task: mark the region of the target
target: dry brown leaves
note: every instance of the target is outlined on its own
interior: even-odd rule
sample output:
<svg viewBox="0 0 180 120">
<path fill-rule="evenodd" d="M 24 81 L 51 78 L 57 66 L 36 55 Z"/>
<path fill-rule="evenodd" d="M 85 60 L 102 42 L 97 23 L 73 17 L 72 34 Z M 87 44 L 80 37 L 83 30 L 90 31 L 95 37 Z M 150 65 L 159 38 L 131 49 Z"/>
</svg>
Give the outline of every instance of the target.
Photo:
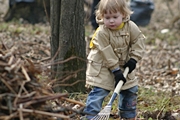
<svg viewBox="0 0 180 120">
<path fill-rule="evenodd" d="M 170 46 L 166 43 L 161 43 L 158 47 L 146 45 L 146 51 L 145 55 L 142 60 L 138 65 L 139 65 L 138 68 L 139 68 L 137 74 L 141 79 L 140 84 L 141 85 L 148 88 L 153 87 L 158 91 L 166 91 L 172 92 L 172 94 L 180 95 L 180 76 L 179 72 L 180 60 L 180 46 L 178 45 Z"/>
<path fill-rule="evenodd" d="M 39 81 L 43 78 L 38 78 L 41 77 L 43 72 L 45 68 L 43 65 L 46 63 L 43 61 L 49 60 L 50 56 L 50 48 L 47 34 L 46 36 L 43 32 L 39 33 L 39 31 L 32 35 L 32 36 L 24 32 L 25 27 L 20 31 L 14 30 L 11 34 L 7 31 L 1 31 L 0 36 L 1 36 L 0 43 L 0 120 L 9 120 L 17 118 L 22 120 L 27 118 L 35 120 L 36 119 L 58 119 L 56 118 L 69 119 L 78 115 L 84 106 L 84 104 L 78 101 L 67 98 L 69 94 L 63 93 L 57 93 L 55 94 L 51 88 L 47 83 L 47 81 Z M 19 28 L 19 26 L 12 25 L 8 27 Z M 30 27 L 31 25 L 27 26 Z"/>
</svg>

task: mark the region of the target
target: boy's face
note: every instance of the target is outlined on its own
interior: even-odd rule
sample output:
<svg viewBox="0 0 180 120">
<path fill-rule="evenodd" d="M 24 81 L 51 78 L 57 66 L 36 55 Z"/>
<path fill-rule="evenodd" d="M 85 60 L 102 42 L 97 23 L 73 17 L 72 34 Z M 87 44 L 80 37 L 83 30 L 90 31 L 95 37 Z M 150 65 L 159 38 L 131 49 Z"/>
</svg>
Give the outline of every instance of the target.
<svg viewBox="0 0 180 120">
<path fill-rule="evenodd" d="M 107 13 L 105 13 L 103 17 L 105 26 L 109 28 L 110 29 L 114 30 L 118 28 L 122 22 L 122 19 L 125 17 L 119 12 L 114 13 L 107 11 Z"/>
</svg>

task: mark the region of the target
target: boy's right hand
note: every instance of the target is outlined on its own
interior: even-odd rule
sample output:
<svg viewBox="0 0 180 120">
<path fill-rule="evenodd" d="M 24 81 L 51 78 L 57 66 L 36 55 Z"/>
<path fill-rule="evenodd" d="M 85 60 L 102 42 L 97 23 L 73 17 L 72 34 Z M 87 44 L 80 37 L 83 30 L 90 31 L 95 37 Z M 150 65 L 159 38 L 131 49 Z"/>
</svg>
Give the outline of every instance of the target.
<svg viewBox="0 0 180 120">
<path fill-rule="evenodd" d="M 118 70 L 113 72 L 113 73 L 115 77 L 114 76 L 115 80 L 115 88 L 116 86 L 121 79 L 124 83 L 123 86 L 126 82 L 126 79 L 120 69 Z"/>
</svg>

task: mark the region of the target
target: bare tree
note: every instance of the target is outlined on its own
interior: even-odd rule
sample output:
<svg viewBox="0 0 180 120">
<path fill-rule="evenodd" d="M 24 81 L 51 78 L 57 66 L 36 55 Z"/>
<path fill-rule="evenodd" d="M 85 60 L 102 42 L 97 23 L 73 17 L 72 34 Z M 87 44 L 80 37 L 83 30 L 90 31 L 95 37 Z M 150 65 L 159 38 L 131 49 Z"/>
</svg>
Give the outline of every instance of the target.
<svg viewBox="0 0 180 120">
<path fill-rule="evenodd" d="M 50 20 L 51 22 L 51 44 L 52 66 L 52 75 L 56 82 L 53 86 L 54 90 L 57 91 L 65 90 L 70 91 L 81 91 L 84 89 L 85 77 L 85 46 L 85 42 L 84 38 L 85 38 L 84 32 L 85 34 L 84 23 L 84 0 L 51 0 Z"/>
</svg>

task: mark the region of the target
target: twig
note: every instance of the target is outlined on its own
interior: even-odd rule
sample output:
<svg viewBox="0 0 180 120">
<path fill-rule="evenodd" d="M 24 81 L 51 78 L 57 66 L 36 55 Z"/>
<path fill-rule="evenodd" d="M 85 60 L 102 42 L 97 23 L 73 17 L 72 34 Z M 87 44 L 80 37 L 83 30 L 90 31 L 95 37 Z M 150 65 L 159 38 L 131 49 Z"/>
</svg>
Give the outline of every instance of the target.
<svg viewBox="0 0 180 120">
<path fill-rule="evenodd" d="M 24 86 L 26 82 L 24 80 L 23 83 L 22 83 L 19 91 L 18 94 L 15 99 L 13 104 L 14 104 L 15 107 L 18 99 L 21 95 L 23 89 L 25 89 Z M 28 92 L 26 90 L 25 91 L 28 95 Z"/>
<path fill-rule="evenodd" d="M 16 117 L 18 114 L 18 112 L 14 112 L 16 113 L 11 114 L 8 116 L 0 116 L 0 120 L 12 120 L 12 118 Z"/>
<path fill-rule="evenodd" d="M 20 109 L 18 109 L 19 113 L 19 116 L 20 120 L 23 120 L 23 115 L 22 111 L 23 105 L 21 104 L 19 105 Z"/>
<path fill-rule="evenodd" d="M 6 62 L 0 61 L 0 66 L 5 67 L 5 66 L 9 66 Z"/>
<path fill-rule="evenodd" d="M 2 110 L 9 110 L 9 106 L 8 108 L 6 104 L 6 106 L 1 105 L 0 108 Z M 11 110 L 16 111 L 17 109 L 18 108 L 12 107 Z M 1 119 L 0 118 L 0 120 L 1 120 Z"/>
<path fill-rule="evenodd" d="M 29 81 L 31 80 L 24 67 L 22 65 L 21 67 L 22 71 L 25 76 L 26 80 Z"/>
<path fill-rule="evenodd" d="M 47 18 L 49 23 L 50 23 L 50 19 L 48 15 L 46 5 L 44 0 L 43 1 L 43 3 L 46 15 Z"/>
<path fill-rule="evenodd" d="M 1 42 L 3 46 L 7 51 L 8 48 L 7 47 L 1 39 Z"/>
<path fill-rule="evenodd" d="M 163 111 L 166 105 L 164 105 L 161 109 L 159 113 L 157 115 L 157 120 L 158 120 L 160 115 Z"/>
<path fill-rule="evenodd" d="M 34 98 L 28 101 L 19 101 L 16 103 L 20 103 L 24 102 L 24 107 L 26 107 L 32 104 L 40 103 L 43 102 L 54 99 L 62 97 L 66 97 L 68 95 L 64 93 L 65 94 L 59 94 L 55 95 L 53 94 L 52 96 L 48 95 L 39 97 L 38 98 Z"/>
<path fill-rule="evenodd" d="M 82 106 L 84 106 L 86 105 L 81 102 L 67 98 L 63 97 L 61 99 L 65 100 L 72 103 L 78 104 Z"/>
<path fill-rule="evenodd" d="M 17 62 L 9 67 L 5 67 L 4 69 L 8 71 L 10 73 L 14 68 L 20 64 L 21 60 L 22 59 L 18 59 Z"/>
<path fill-rule="evenodd" d="M 19 63 L 14 70 L 14 73 L 17 73 L 18 72 L 22 65 L 22 64 Z"/>
<path fill-rule="evenodd" d="M 58 113 L 56 113 L 58 114 L 54 113 L 45 112 L 37 110 L 33 110 L 21 108 L 17 110 L 21 110 L 23 112 L 33 113 L 45 115 L 49 116 L 62 118 L 65 119 L 70 119 L 70 117 L 68 116 L 63 115 Z"/>
<path fill-rule="evenodd" d="M 44 66 L 49 66 L 58 64 L 62 64 L 67 62 L 73 59 L 78 59 L 83 61 L 86 62 L 86 60 L 82 58 L 75 56 L 73 56 L 66 59 L 67 60 L 58 61 L 53 63 L 47 64 Z"/>
<path fill-rule="evenodd" d="M 42 59 L 38 61 L 38 63 L 41 62 L 47 61 L 51 59 L 51 57 L 45 57 L 47 58 L 42 58 Z"/>
<path fill-rule="evenodd" d="M 157 116 L 157 120 L 158 120 L 160 115 L 164 110 L 166 106 L 169 102 L 171 99 L 170 97 L 165 103 L 161 109 Z"/>
<path fill-rule="evenodd" d="M 78 73 L 82 71 L 84 71 L 84 69 L 80 69 L 75 71 L 71 73 L 70 74 L 72 74 L 67 76 L 66 74 L 66 78 L 64 75 L 64 79 L 61 79 L 60 82 L 62 83 L 72 78 L 76 78 Z M 60 79 L 55 80 L 58 81 Z M 69 74 L 69 72 L 67 73 Z"/>
<path fill-rule="evenodd" d="M 168 8 L 171 15 L 174 16 L 174 12 L 173 14 L 172 10 L 169 5 L 169 0 L 166 0 L 166 3 Z"/>
<path fill-rule="evenodd" d="M 78 80 L 70 84 L 57 84 L 52 87 L 54 88 L 60 86 L 72 86 L 80 82 L 83 82 L 85 80 Z"/>
<path fill-rule="evenodd" d="M 8 65 L 11 65 L 14 59 L 14 56 L 11 56 L 8 62 Z"/>
<path fill-rule="evenodd" d="M 9 84 L 4 80 L 2 75 L 0 75 L 1 77 L 1 79 L 0 79 L 7 87 L 12 93 L 17 94 L 13 89 L 10 85 L 9 87 Z"/>
</svg>

